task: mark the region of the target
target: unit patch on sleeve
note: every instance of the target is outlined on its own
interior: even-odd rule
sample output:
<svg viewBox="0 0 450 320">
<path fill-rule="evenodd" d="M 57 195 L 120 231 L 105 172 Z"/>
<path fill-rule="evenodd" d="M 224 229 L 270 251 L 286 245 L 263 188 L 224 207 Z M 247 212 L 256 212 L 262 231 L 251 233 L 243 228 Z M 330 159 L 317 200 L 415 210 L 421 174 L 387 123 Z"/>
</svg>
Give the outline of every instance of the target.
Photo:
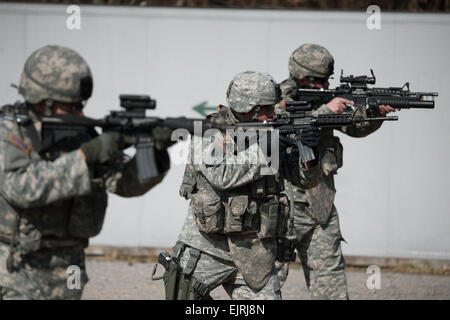
<svg viewBox="0 0 450 320">
<path fill-rule="evenodd" d="M 31 148 L 31 146 L 29 145 L 19 137 L 12 133 L 10 133 L 9 136 L 9 141 L 15 145 L 20 149 L 28 156 L 30 152 Z"/>
</svg>

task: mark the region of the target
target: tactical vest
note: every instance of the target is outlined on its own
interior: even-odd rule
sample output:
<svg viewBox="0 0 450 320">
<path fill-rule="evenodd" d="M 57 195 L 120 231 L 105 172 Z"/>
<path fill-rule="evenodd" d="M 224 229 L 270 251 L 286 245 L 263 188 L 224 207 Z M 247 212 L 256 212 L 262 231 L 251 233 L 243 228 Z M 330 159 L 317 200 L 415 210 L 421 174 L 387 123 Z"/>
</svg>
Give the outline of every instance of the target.
<svg viewBox="0 0 450 320">
<path fill-rule="evenodd" d="M 187 164 L 182 184 L 180 188 L 180 195 L 191 200 L 191 205 L 195 218 L 196 224 L 200 231 L 207 233 L 230 234 L 247 234 L 256 233 L 259 238 L 273 238 L 285 234 L 289 215 L 289 204 L 286 196 L 280 194 L 284 188 L 283 177 L 279 175 L 266 176 L 258 180 L 244 186 L 223 191 L 213 187 L 202 173 L 194 170 L 193 166 Z M 224 116 L 224 112 L 219 112 L 219 117 Z"/>
<path fill-rule="evenodd" d="M 215 188 L 210 185 L 202 174 L 197 172 L 195 176 L 198 190 L 194 193 L 190 194 L 191 204 L 198 229 L 206 233 L 233 234 L 244 234 L 257 233 L 259 238 L 272 238 L 284 234 L 284 229 L 289 215 L 287 198 L 279 195 L 284 186 L 277 176 L 268 176 L 246 186 L 224 191 Z"/>
<path fill-rule="evenodd" d="M 27 209 L 17 208 L 10 204 L 4 197 L 0 196 L 0 240 L 10 244 L 14 248 L 14 252 L 24 255 L 42 248 L 65 247 L 81 246 L 85 248 L 88 244 L 88 238 L 95 236 L 101 231 L 107 206 L 107 195 L 103 179 L 91 179 L 91 194 L 58 201 L 46 206 Z M 23 120 L 14 126 L 14 134 L 19 135 L 32 148 L 29 154 L 30 164 L 42 161 L 49 161 L 46 154 L 40 155 L 38 151 L 40 147 L 40 135 L 26 113 L 19 116 Z M 1 121 L 11 121 L 11 106 L 4 106 Z"/>
</svg>

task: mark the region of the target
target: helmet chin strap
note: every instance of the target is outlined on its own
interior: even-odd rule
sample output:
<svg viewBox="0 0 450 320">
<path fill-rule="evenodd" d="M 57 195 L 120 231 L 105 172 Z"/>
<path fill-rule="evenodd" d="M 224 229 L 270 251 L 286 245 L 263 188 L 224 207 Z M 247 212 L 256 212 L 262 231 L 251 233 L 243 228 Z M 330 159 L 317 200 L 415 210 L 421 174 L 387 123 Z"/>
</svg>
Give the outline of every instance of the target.
<svg viewBox="0 0 450 320">
<path fill-rule="evenodd" d="M 46 98 L 45 103 L 44 115 L 49 117 L 53 115 L 53 100 L 49 99 L 47 99 Z"/>
<path fill-rule="evenodd" d="M 261 108 L 260 106 L 256 106 L 253 108 L 254 112 L 252 118 L 253 121 L 257 121 L 258 119 L 258 115 Z"/>
</svg>

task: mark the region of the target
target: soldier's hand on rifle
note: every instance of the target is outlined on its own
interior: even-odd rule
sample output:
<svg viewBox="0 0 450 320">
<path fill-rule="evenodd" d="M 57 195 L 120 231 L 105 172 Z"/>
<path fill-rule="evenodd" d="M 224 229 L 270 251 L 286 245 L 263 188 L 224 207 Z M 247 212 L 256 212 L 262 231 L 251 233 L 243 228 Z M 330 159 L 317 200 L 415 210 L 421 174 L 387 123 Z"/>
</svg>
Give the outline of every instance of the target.
<svg viewBox="0 0 450 320">
<path fill-rule="evenodd" d="M 381 105 L 377 107 L 379 112 L 382 116 L 384 116 L 389 113 L 392 112 L 398 111 L 398 109 L 396 109 L 388 105 Z"/>
<path fill-rule="evenodd" d="M 353 101 L 345 99 L 346 98 L 337 97 L 333 99 L 327 104 L 326 104 L 329 109 L 334 113 L 339 114 L 343 113 L 346 109 L 347 108 L 346 104 L 350 104 L 353 105 L 354 103 Z"/>
<path fill-rule="evenodd" d="M 81 145 L 80 150 L 83 154 L 87 163 L 90 164 L 103 164 L 110 161 L 119 156 L 120 152 L 131 144 L 130 137 L 122 136 L 121 134 L 114 132 L 107 132 L 102 134 L 88 142 Z"/>
<path fill-rule="evenodd" d="M 310 127 L 302 129 L 301 134 L 301 140 L 302 144 L 311 148 L 314 148 L 318 146 L 320 135 L 320 131 L 317 127 L 313 126 Z"/>
<path fill-rule="evenodd" d="M 171 136 L 173 131 L 171 128 L 163 126 L 157 126 L 153 128 L 153 136 L 155 140 L 155 145 L 156 149 L 161 151 L 165 150 L 176 142 L 171 140 Z"/>
</svg>

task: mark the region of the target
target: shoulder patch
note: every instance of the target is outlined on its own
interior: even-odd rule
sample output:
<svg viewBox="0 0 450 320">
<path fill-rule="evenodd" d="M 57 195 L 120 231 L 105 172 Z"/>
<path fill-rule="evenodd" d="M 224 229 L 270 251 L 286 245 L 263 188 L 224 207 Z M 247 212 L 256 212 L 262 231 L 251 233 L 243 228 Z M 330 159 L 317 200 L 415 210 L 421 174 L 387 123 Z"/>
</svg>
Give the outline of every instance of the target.
<svg viewBox="0 0 450 320">
<path fill-rule="evenodd" d="M 29 145 L 19 137 L 12 133 L 10 133 L 9 136 L 9 141 L 15 145 L 20 149 L 21 149 L 28 157 L 31 149 L 31 146 Z"/>
<path fill-rule="evenodd" d="M 233 146 L 231 144 L 235 142 L 228 136 L 226 135 L 223 137 L 225 138 L 219 139 L 216 138 L 215 143 L 221 147 L 226 154 L 228 154 L 233 150 Z"/>
</svg>

